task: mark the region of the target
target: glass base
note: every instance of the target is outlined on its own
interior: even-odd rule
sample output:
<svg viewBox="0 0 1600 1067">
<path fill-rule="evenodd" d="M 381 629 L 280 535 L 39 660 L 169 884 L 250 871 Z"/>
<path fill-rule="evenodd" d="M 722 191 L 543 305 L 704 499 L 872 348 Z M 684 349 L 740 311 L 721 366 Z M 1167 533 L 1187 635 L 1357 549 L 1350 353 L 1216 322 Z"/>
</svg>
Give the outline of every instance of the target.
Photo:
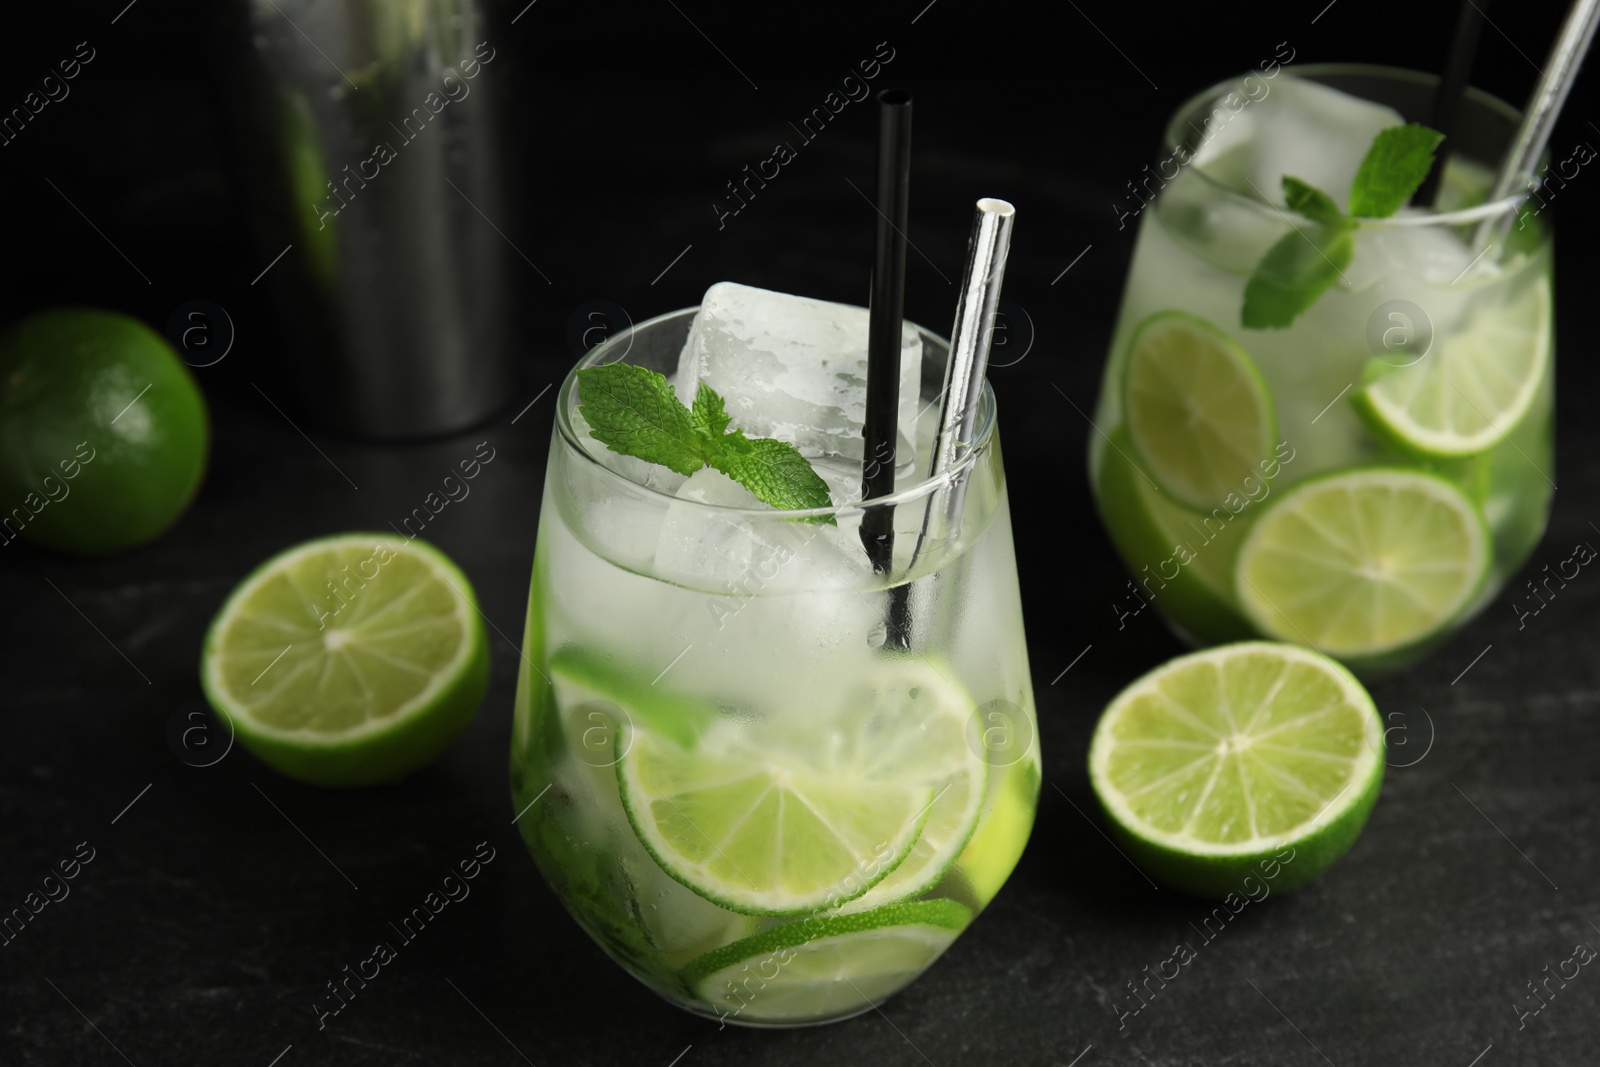
<svg viewBox="0 0 1600 1067">
<path fill-rule="evenodd" d="M 704 1005 L 675 998 L 648 984 L 643 983 L 661 998 L 675 1007 L 707 1020 L 754 1030 L 787 1030 L 822 1026 L 851 1019 L 876 1009 L 879 1003 L 868 1003 L 860 1007 L 844 1012 L 813 1019 L 788 1021 L 766 1021 L 745 1019 L 731 1013 L 725 1015 L 709 1009 Z"/>
</svg>

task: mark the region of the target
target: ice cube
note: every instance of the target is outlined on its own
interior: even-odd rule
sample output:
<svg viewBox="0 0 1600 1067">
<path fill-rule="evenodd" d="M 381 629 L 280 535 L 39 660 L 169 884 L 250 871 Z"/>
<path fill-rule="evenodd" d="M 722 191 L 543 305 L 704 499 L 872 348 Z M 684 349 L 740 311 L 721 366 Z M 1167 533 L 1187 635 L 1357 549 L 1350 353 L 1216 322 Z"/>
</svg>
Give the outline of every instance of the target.
<svg viewBox="0 0 1600 1067">
<path fill-rule="evenodd" d="M 1354 178 L 1377 132 L 1405 122 L 1402 116 L 1394 110 L 1306 80 L 1286 76 L 1277 82 L 1271 94 L 1249 107 L 1254 121 L 1251 157 L 1243 175 L 1247 182 L 1240 191 L 1264 196 L 1281 206 L 1284 202 L 1281 179 L 1287 173 L 1327 193 L 1342 210 L 1347 206 Z"/>
<path fill-rule="evenodd" d="M 669 581 L 719 594 L 750 595 L 756 591 L 793 586 L 797 560 L 816 527 L 776 519 L 765 521 L 733 509 L 765 510 L 767 506 L 741 484 L 714 469 L 706 468 L 689 477 L 675 493 L 683 503 L 668 506 L 654 558 L 655 572 Z"/>
<path fill-rule="evenodd" d="M 752 437 L 774 437 L 794 443 L 808 458 L 839 456 L 859 463 L 863 457 L 869 313 L 866 309 L 724 282 L 708 289 L 680 357 L 676 386 L 681 400 L 690 405 L 702 381 L 722 395 L 734 426 Z M 915 329 L 907 323 L 902 329 L 896 472 L 909 471 L 914 460 L 913 446 L 921 379 L 921 340 Z"/>
<path fill-rule="evenodd" d="M 1474 254 L 1465 241 L 1441 226 L 1411 227 L 1365 228 L 1357 230 L 1355 255 L 1344 272 L 1344 284 L 1353 291 L 1369 293 L 1371 304 L 1407 301 L 1427 315 L 1427 323 L 1408 323 L 1411 328 L 1430 330 L 1437 337 L 1454 330 L 1464 318 L 1477 288 L 1465 282 L 1483 267 L 1483 259 L 1474 264 Z M 1397 311 L 1415 318 L 1415 309 L 1398 308 L 1385 313 Z"/>
<path fill-rule="evenodd" d="M 680 501 L 668 507 L 652 572 L 661 579 L 703 596 L 678 594 L 647 628 L 672 632 L 686 651 L 680 671 L 694 678 L 694 688 L 743 716 L 787 715 L 785 709 L 826 707 L 839 700 L 852 656 L 870 662 L 881 643 L 888 600 L 859 540 L 859 524 L 824 525 L 784 520 L 737 483 L 710 469 L 693 474 L 679 491 Z"/>
</svg>

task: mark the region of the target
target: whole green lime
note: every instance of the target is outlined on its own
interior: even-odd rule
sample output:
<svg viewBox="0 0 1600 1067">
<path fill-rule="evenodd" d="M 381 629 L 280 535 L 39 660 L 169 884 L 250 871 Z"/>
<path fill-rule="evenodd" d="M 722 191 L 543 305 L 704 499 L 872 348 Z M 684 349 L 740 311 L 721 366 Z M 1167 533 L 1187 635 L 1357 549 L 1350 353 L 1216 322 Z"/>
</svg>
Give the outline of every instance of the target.
<svg viewBox="0 0 1600 1067">
<path fill-rule="evenodd" d="M 162 337 L 132 317 L 96 309 L 62 308 L 43 311 L 19 322 L 0 338 L 0 542 L 20 536 L 49 549 L 80 555 L 108 555 L 149 541 L 171 527 L 192 500 L 205 470 L 209 440 L 208 416 L 195 380 Z"/>
</svg>

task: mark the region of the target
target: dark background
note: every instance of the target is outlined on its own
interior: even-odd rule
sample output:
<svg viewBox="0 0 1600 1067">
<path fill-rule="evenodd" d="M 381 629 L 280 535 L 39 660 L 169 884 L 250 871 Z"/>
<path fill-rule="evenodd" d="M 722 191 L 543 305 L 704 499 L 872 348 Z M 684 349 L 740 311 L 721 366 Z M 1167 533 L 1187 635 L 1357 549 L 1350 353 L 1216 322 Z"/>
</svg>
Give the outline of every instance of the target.
<svg viewBox="0 0 1600 1067">
<path fill-rule="evenodd" d="M 0 108 L 8 109 L 83 39 L 98 57 L 0 156 L 0 319 L 67 302 L 122 309 L 160 328 L 179 304 L 201 298 L 227 308 L 238 338 L 224 362 L 195 372 L 213 409 L 210 474 L 191 512 L 158 542 L 112 560 L 72 561 L 15 543 L 1 551 L 0 911 L 16 906 L 82 840 L 98 851 L 72 888 L 0 951 L 0 1064 L 735 1064 L 1473 1064 L 1592 1064 L 1600 1039 L 1600 979 L 1585 969 L 1519 1029 L 1529 990 L 1585 941 L 1600 946 L 1600 698 L 1594 577 L 1582 577 L 1520 632 L 1506 596 L 1430 659 L 1374 687 L 1392 745 L 1382 801 L 1351 855 L 1310 888 L 1252 906 L 1120 1032 L 1127 990 L 1207 913 L 1202 903 L 1148 885 L 1096 829 L 1082 758 L 1097 712 L 1122 685 L 1180 648 L 1148 613 L 1119 628 L 1112 606 L 1125 580 L 1086 495 L 1084 418 L 1058 395 L 1090 407 L 1132 245 L 1112 206 L 1154 151 L 1165 117 L 1189 94 L 1291 47 L 1297 63 L 1348 59 L 1440 69 L 1454 12 L 1447 3 L 979 4 L 969 0 L 717 7 L 699 0 L 492 5 L 489 36 L 513 75 L 505 135 L 517 161 L 505 234 L 550 280 L 510 256 L 519 309 L 519 389 L 480 429 L 435 443 L 369 446 L 305 425 L 326 460 L 250 384 L 276 384 L 292 351 L 254 279 L 273 254 L 252 242 L 236 126 L 226 108 L 240 57 L 223 32 L 229 3 L 102 0 L 7 16 Z M 973 199 L 1001 195 L 1020 209 L 1005 294 L 1034 324 L 1027 356 L 990 374 L 1000 400 L 1046 775 L 1031 847 L 1004 892 L 940 965 L 878 1012 L 815 1031 L 720 1030 L 663 1004 L 602 956 L 548 894 L 511 825 L 505 773 L 512 696 L 551 411 L 550 393 L 512 420 L 572 363 L 568 322 L 583 301 L 610 299 L 637 320 L 690 304 L 721 278 L 865 304 L 872 209 L 845 181 L 871 188 L 873 121 L 853 106 L 720 232 L 710 203 L 883 40 L 897 52 L 882 78 L 917 93 L 907 315 L 947 330 Z M 448 756 L 401 787 L 328 793 L 283 779 L 237 748 L 211 768 L 185 766 L 168 746 L 168 723 L 195 707 L 200 636 L 229 589 L 260 560 L 303 538 L 395 522 L 483 439 L 498 458 L 427 533 L 467 571 L 492 626 L 493 684 L 478 719 Z M 1556 202 L 1559 369 L 1556 513 L 1529 574 L 1599 535 L 1590 328 L 1600 181 L 1586 167 Z M 484 839 L 498 852 L 473 890 L 320 1033 L 311 999 Z M 1525 99 L 1562 13 L 1555 3 L 1495 4 L 1474 82 L 1514 102 Z M 1578 84 L 1552 145 L 1600 144 L 1594 72 Z"/>
</svg>

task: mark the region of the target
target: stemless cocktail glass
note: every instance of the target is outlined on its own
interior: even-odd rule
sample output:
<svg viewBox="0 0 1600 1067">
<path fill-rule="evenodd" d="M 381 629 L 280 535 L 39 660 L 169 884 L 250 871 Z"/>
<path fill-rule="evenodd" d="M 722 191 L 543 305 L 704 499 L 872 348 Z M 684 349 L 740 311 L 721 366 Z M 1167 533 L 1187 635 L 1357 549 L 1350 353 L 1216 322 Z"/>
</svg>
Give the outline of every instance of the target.
<svg viewBox="0 0 1600 1067">
<path fill-rule="evenodd" d="M 1276 173 L 1320 183 L 1316 169 L 1342 172 L 1339 210 L 1374 129 L 1401 121 L 1427 123 L 1436 78 L 1389 67 L 1323 66 L 1217 85 L 1184 104 L 1169 123 L 1162 160 L 1143 183 L 1153 197 L 1143 214 L 1090 437 L 1091 478 L 1101 517 L 1133 576 L 1113 610 L 1122 624 L 1151 604 L 1179 636 L 1196 645 L 1259 635 L 1310 645 L 1363 669 L 1377 672 L 1410 661 L 1458 628 L 1498 593 L 1543 535 L 1553 488 L 1551 256 L 1548 226 L 1523 195 L 1488 204 L 1493 172 L 1517 125 L 1515 109 L 1474 90 L 1464 99 L 1435 210 L 1405 208 L 1391 218 L 1358 221 L 1352 255 L 1341 265 L 1329 231 L 1285 206 Z M 1308 270 L 1332 269 L 1332 285 L 1285 328 L 1247 328 L 1243 312 L 1247 286 L 1271 248 Z M 1281 144 L 1295 102 L 1312 110 L 1351 116 L 1353 158 L 1313 161 L 1315 150 Z M 1327 98 L 1326 88 L 1395 110 L 1393 119 Z"/>
<path fill-rule="evenodd" d="M 584 428 L 574 374 L 561 389 L 545 486 L 514 719 L 511 779 L 520 828 L 544 876 L 575 919 L 615 961 L 661 995 L 692 1012 L 750 1025 L 798 1025 L 844 1018 L 868 1009 L 918 977 L 992 898 L 1017 862 L 1031 830 L 1040 778 L 1033 703 L 992 392 L 984 390 L 978 438 L 946 476 L 904 487 L 869 506 L 892 510 L 897 539 L 893 571 L 875 575 L 860 544 L 863 504 L 800 512 L 724 507 L 675 493 L 659 469 L 609 453 Z M 688 332 L 693 309 L 647 321 L 593 349 L 578 368 L 623 360 L 671 374 Z M 924 401 L 935 398 L 946 345 L 924 331 Z M 958 523 L 933 525 L 917 550 L 925 516 L 946 514 L 954 482 L 965 485 Z"/>
</svg>

